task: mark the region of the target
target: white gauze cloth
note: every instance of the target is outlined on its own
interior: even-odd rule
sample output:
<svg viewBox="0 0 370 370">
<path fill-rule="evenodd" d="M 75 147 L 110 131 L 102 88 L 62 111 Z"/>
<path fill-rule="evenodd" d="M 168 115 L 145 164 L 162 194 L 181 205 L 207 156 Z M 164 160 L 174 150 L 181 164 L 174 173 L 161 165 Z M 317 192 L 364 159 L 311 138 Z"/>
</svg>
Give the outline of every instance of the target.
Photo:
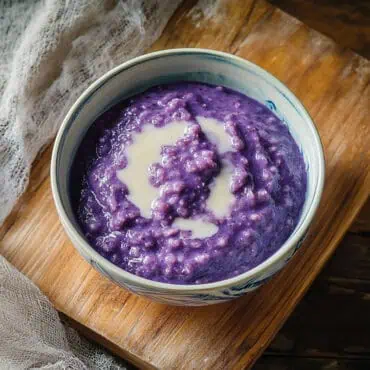
<svg viewBox="0 0 370 370">
<path fill-rule="evenodd" d="M 2 0 L 0 4 L 0 226 L 27 186 L 31 165 L 37 153 L 51 141 L 68 110 L 87 86 L 111 68 L 143 52 L 157 39 L 181 0 L 47 0 L 43 1 L 19 0 Z M 110 369 L 125 368 L 122 364 L 102 350 L 81 338 L 71 329 L 62 325 L 56 312 L 48 300 L 31 281 L 22 275 L 0 256 L 0 369 Z"/>
<path fill-rule="evenodd" d="M 70 107 L 88 85 L 113 67 L 143 52 L 157 39 L 180 0 L 54 0 L 39 1 L 5 0 L 0 2 L 0 224 L 4 220 L 27 185 L 31 165 L 36 155 L 55 135 L 57 130 Z"/>
<path fill-rule="evenodd" d="M 26 277 L 19 272 L 0 256 L 0 370 L 51 369 L 55 370 L 64 369 L 83 370 L 94 369 L 126 369 L 130 366 L 108 354 L 100 347 L 79 336 L 75 330 L 62 324 L 57 313 L 45 295 Z"/>
</svg>

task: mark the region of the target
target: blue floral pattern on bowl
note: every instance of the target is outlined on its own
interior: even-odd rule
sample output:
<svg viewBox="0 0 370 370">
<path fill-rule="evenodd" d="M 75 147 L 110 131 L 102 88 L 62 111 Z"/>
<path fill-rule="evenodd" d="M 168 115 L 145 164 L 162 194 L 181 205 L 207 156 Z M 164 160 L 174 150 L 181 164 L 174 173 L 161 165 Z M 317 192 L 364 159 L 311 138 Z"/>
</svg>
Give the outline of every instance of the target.
<svg viewBox="0 0 370 370">
<path fill-rule="evenodd" d="M 279 265 L 277 270 L 276 268 L 256 278 L 252 278 L 240 284 L 232 286 L 226 289 L 210 291 L 206 293 L 196 293 L 174 294 L 171 292 L 161 292 L 137 285 L 130 284 L 109 273 L 97 262 L 91 259 L 89 261 L 92 266 L 104 276 L 133 293 L 151 298 L 151 299 L 160 303 L 165 303 L 174 305 L 189 306 L 200 306 L 215 303 L 222 303 L 243 296 L 243 295 L 256 289 L 271 279 L 288 261 L 287 259 L 284 264 Z"/>
<path fill-rule="evenodd" d="M 184 306 L 199 306 L 225 302 L 242 296 L 256 289 L 267 282 L 288 263 L 296 252 L 302 245 L 307 236 L 307 232 L 296 245 L 291 255 L 261 275 L 257 277 L 249 279 L 240 284 L 236 284 L 225 289 L 219 290 L 208 291 L 205 293 L 187 293 L 175 294 L 171 292 L 160 291 L 137 285 L 131 284 L 110 273 L 95 260 L 91 258 L 88 258 L 88 262 L 100 273 L 113 282 L 121 286 L 131 292 L 140 295 L 148 297 L 154 301 L 161 303 Z"/>
</svg>

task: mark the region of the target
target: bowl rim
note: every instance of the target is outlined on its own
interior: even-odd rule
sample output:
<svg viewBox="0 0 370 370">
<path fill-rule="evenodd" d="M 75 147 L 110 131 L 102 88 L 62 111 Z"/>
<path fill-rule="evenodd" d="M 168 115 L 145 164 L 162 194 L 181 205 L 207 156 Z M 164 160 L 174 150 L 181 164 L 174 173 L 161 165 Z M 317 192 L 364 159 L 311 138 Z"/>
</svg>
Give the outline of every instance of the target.
<svg viewBox="0 0 370 370">
<path fill-rule="evenodd" d="M 111 270 L 129 284 L 163 292 L 182 293 L 193 293 L 206 292 L 211 290 L 227 288 L 264 273 L 270 266 L 279 262 L 305 235 L 317 211 L 322 195 L 325 178 L 325 161 L 322 143 L 316 127 L 308 112 L 300 101 L 285 84 L 261 67 L 243 58 L 227 53 L 210 49 L 194 48 L 175 48 L 148 53 L 129 60 L 110 70 L 91 84 L 84 91 L 69 110 L 58 131 L 53 148 L 50 171 L 52 192 L 57 211 L 62 224 L 70 238 L 79 245 L 85 253 L 97 261 L 104 269 Z M 226 61 L 232 61 L 251 69 L 259 75 L 272 82 L 292 103 L 309 127 L 316 147 L 318 151 L 319 162 L 316 169 L 317 175 L 317 184 L 312 202 L 302 223 L 292 236 L 288 238 L 278 250 L 260 264 L 249 270 L 234 277 L 214 282 L 202 284 L 174 284 L 155 281 L 132 274 L 117 266 L 99 254 L 81 235 L 74 226 L 64 208 L 59 190 L 57 175 L 57 161 L 67 126 L 87 99 L 93 95 L 97 88 L 117 74 L 135 65 L 161 57 L 185 54 L 215 56 Z"/>
</svg>

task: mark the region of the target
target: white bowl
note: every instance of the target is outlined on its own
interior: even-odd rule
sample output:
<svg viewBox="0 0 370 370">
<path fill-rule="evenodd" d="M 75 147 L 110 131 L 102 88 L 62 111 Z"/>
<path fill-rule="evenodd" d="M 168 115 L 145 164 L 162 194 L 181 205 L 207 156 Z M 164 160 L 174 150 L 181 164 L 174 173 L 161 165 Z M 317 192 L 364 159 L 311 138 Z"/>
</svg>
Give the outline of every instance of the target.
<svg viewBox="0 0 370 370">
<path fill-rule="evenodd" d="M 64 120 L 57 136 L 52 156 L 51 171 L 52 190 L 57 210 L 62 224 L 73 243 L 81 255 L 100 272 L 119 285 L 133 292 L 163 303 L 194 306 L 223 302 L 240 296 L 261 286 L 286 264 L 301 245 L 318 207 L 323 190 L 325 166 L 322 147 L 318 133 L 312 120 L 303 106 L 287 87 L 266 71 L 250 62 L 230 54 L 204 49 L 172 49 L 148 54 L 131 60 L 113 69 L 100 78 L 87 89 L 72 107 Z M 77 149 L 89 127 L 99 115 L 120 100 L 144 90 L 153 85 L 183 80 L 197 81 L 226 86 L 249 96 L 267 106 L 284 121 L 303 153 L 308 173 L 308 181 L 306 198 L 301 216 L 297 226 L 287 241 L 271 256 L 258 266 L 236 277 L 212 283 L 197 285 L 181 285 L 156 282 L 131 274 L 118 267 L 97 253 L 86 240 L 79 227 L 72 210 L 68 189 L 70 169 Z"/>
</svg>

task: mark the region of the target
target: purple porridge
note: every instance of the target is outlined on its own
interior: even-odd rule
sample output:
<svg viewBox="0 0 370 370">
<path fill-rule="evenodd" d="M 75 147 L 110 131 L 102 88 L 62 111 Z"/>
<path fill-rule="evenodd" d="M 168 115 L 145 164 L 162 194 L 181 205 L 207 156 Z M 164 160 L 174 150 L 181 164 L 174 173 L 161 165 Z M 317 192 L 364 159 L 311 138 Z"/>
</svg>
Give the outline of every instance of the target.
<svg viewBox="0 0 370 370">
<path fill-rule="evenodd" d="M 115 105 L 100 116 L 89 129 L 77 152 L 70 181 L 72 201 L 76 216 L 84 235 L 97 252 L 126 271 L 151 280 L 176 284 L 197 284 L 213 282 L 233 277 L 251 269 L 272 255 L 288 238 L 297 224 L 305 200 L 307 179 L 303 156 L 287 128 L 269 109 L 251 98 L 226 88 L 199 83 L 183 82 L 157 86 Z"/>
</svg>

